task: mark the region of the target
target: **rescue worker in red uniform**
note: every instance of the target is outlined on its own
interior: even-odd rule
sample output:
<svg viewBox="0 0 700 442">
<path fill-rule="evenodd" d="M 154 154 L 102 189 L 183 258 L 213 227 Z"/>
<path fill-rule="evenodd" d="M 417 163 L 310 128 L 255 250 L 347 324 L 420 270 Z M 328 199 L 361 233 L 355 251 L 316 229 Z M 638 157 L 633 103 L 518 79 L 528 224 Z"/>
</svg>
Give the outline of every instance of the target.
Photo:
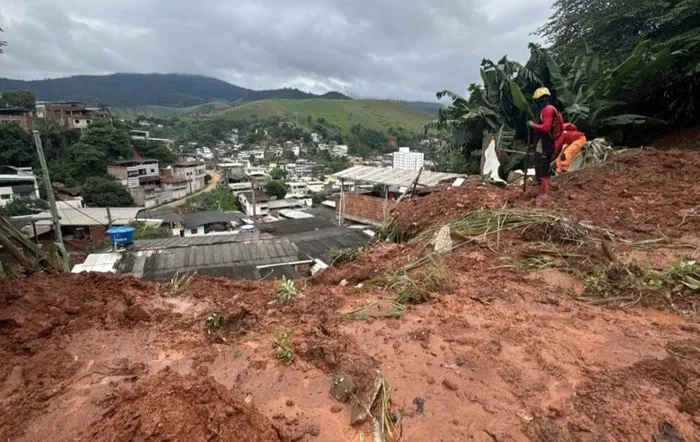
<svg viewBox="0 0 700 442">
<path fill-rule="evenodd" d="M 535 91 L 533 97 L 535 101 L 540 109 L 540 124 L 533 121 L 528 121 L 528 126 L 532 129 L 534 134 L 533 141 L 536 147 L 535 154 L 535 172 L 536 178 L 540 186 L 539 193 L 545 193 L 548 188 L 551 173 L 550 166 L 555 155 L 561 149 L 563 142 L 562 136 L 564 123 L 562 115 L 551 102 L 551 92 L 545 87 L 541 87 Z"/>
</svg>

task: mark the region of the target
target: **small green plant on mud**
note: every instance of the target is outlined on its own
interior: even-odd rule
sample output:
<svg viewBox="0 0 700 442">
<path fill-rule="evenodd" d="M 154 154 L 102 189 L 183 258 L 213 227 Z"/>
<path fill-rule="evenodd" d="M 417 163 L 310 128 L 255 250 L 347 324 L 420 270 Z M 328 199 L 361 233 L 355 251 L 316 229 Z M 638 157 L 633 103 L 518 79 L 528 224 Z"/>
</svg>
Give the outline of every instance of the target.
<svg viewBox="0 0 700 442">
<path fill-rule="evenodd" d="M 170 297 L 174 297 L 179 295 L 187 290 L 193 279 L 196 274 L 196 271 L 192 273 L 187 273 L 181 274 L 177 273 L 171 278 L 169 288 L 168 286 L 167 295 Z"/>
<path fill-rule="evenodd" d="M 205 328 L 208 334 L 210 334 L 221 328 L 223 324 L 223 318 L 222 313 L 218 311 L 214 311 L 207 317 L 206 322 Z"/>
<path fill-rule="evenodd" d="M 272 346 L 274 350 L 275 356 L 282 364 L 288 364 L 292 362 L 294 356 L 291 343 L 292 335 L 292 331 L 287 328 L 283 328 L 276 331 L 272 341 Z"/>
<path fill-rule="evenodd" d="M 365 252 L 363 247 L 358 248 L 350 247 L 344 248 L 334 248 L 329 251 L 329 256 L 331 261 L 331 265 L 333 265 L 352 261 Z"/>
<path fill-rule="evenodd" d="M 647 266 L 643 267 L 634 262 L 618 262 L 605 266 L 599 266 L 581 277 L 586 287 L 585 299 L 591 303 L 611 305 L 623 308 L 633 307 L 641 302 L 649 306 L 660 307 L 676 311 L 685 310 L 685 306 L 693 306 L 698 301 L 694 298 L 700 294 L 700 265 L 697 261 L 681 260 L 665 269 L 660 271 Z"/>
<path fill-rule="evenodd" d="M 299 297 L 300 295 L 293 280 L 288 279 L 284 276 L 276 293 L 276 297 L 278 301 L 282 304 L 286 304 Z"/>
<path fill-rule="evenodd" d="M 447 269 L 442 263 L 435 262 L 427 267 L 418 274 L 411 276 L 408 272 L 404 271 L 390 276 L 387 288 L 396 292 L 395 302 L 402 305 L 409 304 L 419 304 L 430 300 L 430 293 L 445 293 L 453 290 L 453 281 Z"/>
</svg>

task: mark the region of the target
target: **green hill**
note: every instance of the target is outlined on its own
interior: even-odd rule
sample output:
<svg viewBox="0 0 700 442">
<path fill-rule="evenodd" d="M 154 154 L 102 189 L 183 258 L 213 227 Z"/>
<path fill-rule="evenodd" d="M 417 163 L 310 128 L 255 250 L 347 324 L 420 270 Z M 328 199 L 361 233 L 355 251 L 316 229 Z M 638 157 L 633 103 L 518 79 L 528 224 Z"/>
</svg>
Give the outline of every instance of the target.
<svg viewBox="0 0 700 442">
<path fill-rule="evenodd" d="M 281 99 L 279 100 L 265 100 L 248 103 L 212 115 L 208 118 L 233 122 L 276 117 L 294 122 L 299 126 L 311 127 L 320 119 L 324 119 L 330 124 L 338 127 L 344 132 L 348 132 L 350 128 L 358 124 L 366 128 L 384 132 L 390 127 L 399 128 L 416 133 L 422 131 L 424 124 L 435 117 L 422 110 L 410 107 L 396 102 L 379 100 L 340 100 L 318 99 L 296 100 Z"/>
<path fill-rule="evenodd" d="M 164 119 L 173 118 L 179 118 L 193 116 L 204 115 L 233 108 L 230 104 L 223 102 L 210 102 L 194 106 L 185 107 L 148 106 L 128 107 L 110 107 L 112 113 L 119 118 L 132 119 L 141 116 Z"/>
</svg>

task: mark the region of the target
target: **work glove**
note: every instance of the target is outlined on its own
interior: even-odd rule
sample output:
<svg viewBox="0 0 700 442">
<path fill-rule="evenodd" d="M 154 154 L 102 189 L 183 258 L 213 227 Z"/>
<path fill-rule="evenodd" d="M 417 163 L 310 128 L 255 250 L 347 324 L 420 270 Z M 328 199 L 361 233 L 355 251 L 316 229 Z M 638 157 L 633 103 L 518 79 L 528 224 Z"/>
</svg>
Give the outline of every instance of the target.
<svg viewBox="0 0 700 442">
<path fill-rule="evenodd" d="M 535 122 L 531 120 L 530 121 L 526 121 L 528 122 L 526 123 L 528 127 L 532 128 L 535 124 Z"/>
</svg>

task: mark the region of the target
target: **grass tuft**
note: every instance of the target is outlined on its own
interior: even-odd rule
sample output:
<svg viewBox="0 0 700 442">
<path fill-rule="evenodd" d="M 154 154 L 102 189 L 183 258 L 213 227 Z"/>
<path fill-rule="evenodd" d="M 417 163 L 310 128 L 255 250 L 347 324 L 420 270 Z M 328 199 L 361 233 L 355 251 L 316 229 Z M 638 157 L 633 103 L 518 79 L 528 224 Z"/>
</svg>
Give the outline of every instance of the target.
<svg viewBox="0 0 700 442">
<path fill-rule="evenodd" d="M 294 355 L 291 343 L 292 335 L 292 331 L 288 328 L 281 328 L 276 332 L 272 342 L 272 347 L 273 347 L 275 356 L 281 363 L 286 365 L 292 362 Z"/>
</svg>

